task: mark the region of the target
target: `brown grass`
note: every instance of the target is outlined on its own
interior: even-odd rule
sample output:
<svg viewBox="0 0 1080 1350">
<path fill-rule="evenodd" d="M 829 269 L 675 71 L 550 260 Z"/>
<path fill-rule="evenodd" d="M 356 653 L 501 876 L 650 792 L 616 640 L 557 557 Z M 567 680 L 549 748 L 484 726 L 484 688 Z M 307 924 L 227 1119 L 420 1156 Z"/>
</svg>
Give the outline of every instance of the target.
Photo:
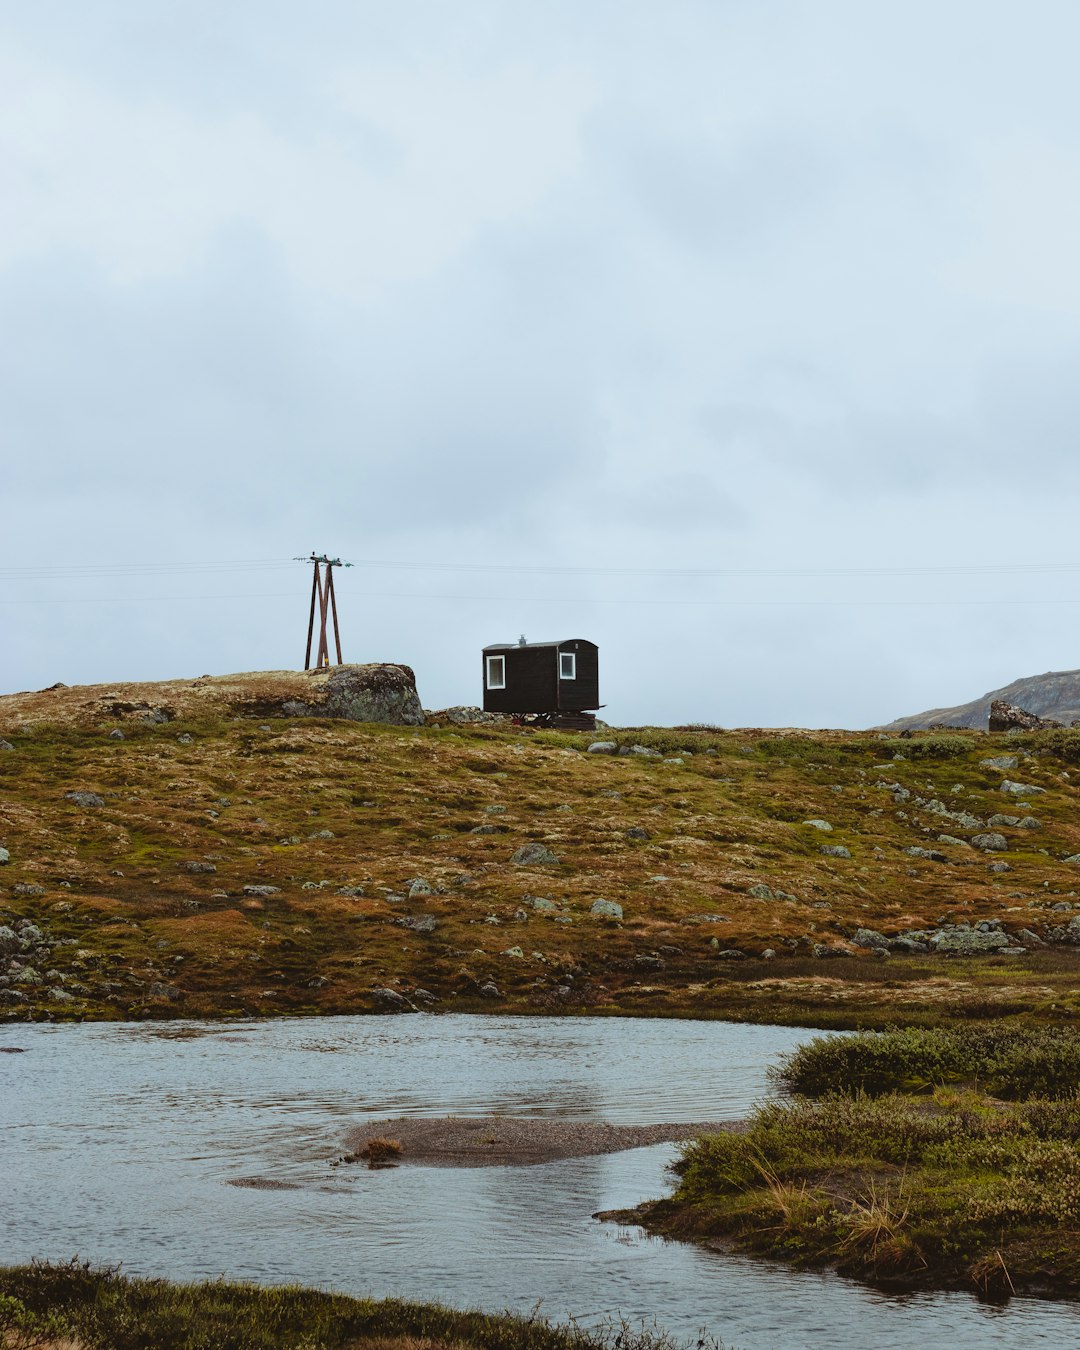
<svg viewBox="0 0 1080 1350">
<path fill-rule="evenodd" d="M 1050 907 L 1080 890 L 1080 870 L 1059 860 L 1080 849 L 1080 792 L 1049 757 L 1033 755 L 1016 774 L 1049 789 L 1033 805 L 1041 831 L 1008 830 L 1010 873 L 992 874 L 978 850 L 936 845 L 936 834 L 965 831 L 913 804 L 916 794 L 977 815 L 1018 811 L 978 762 L 1002 743 L 970 732 L 950 759 L 885 760 L 876 733 L 638 730 L 614 737 L 695 752 L 679 763 L 582 755 L 590 737 L 490 728 L 387 728 L 317 720 L 235 719 L 230 701 L 280 682 L 274 672 L 264 676 L 0 697 L 0 731 L 16 748 L 0 756 L 0 839 L 13 860 L 0 874 L 0 921 L 26 915 L 75 945 L 55 948 L 51 964 L 90 992 L 63 1006 L 17 1005 L 13 1015 L 124 1016 L 274 1011 L 351 1012 L 372 1009 L 375 987 L 430 991 L 448 1009 L 684 1013 L 713 1016 L 872 1020 L 899 1006 L 908 1019 L 981 1006 L 1054 1018 L 1075 1016 L 1077 953 L 1059 950 L 1017 961 L 947 962 L 927 957 L 878 961 L 849 942 L 859 925 L 893 933 L 950 918 L 998 918 L 1013 930 L 1064 922 Z M 110 740 L 104 706 L 124 695 L 176 705 L 178 720 L 158 727 L 123 721 L 125 741 Z M 554 866 L 514 867 L 512 851 L 533 839 L 547 843 L 561 860 Z M 78 809 L 62 795 L 73 786 L 101 793 L 103 808 Z M 154 981 L 176 986 L 184 996 L 164 1008 L 146 992 Z M 597 897 L 623 905 L 621 924 L 590 916 Z M 942 847 L 947 864 L 911 858 L 911 844 Z M 854 856 L 840 861 L 819 853 L 822 842 L 844 843 Z M 902 782 L 913 798 L 898 805 L 878 780 Z M 399 920 L 434 917 L 433 932 L 412 931 Z M 40 899 L 13 895 L 19 882 L 45 886 Z M 413 877 L 424 877 L 434 893 L 407 898 Z M 761 901 L 748 893 L 759 882 L 785 895 Z M 243 895 L 246 883 L 276 886 L 267 898 Z M 814 817 L 833 823 L 830 835 L 802 825 Z M 184 871 L 189 861 L 212 862 L 213 874 Z M 557 909 L 538 912 L 527 895 L 548 898 Z M 818 960 L 814 946 L 855 957 Z M 718 958 L 727 948 L 743 952 L 742 963 Z M 479 996 L 486 982 L 498 987 L 498 1000 Z M 631 826 L 648 830 L 648 840 L 627 839 Z M 500 834 L 470 832 L 494 823 Z"/>
</svg>

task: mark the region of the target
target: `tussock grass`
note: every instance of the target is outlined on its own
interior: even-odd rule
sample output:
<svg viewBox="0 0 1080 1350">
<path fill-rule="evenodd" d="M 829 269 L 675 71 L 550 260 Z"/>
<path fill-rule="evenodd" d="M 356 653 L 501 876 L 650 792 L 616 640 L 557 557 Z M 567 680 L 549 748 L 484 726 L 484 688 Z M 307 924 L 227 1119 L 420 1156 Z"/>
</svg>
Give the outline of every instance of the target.
<svg viewBox="0 0 1080 1350">
<path fill-rule="evenodd" d="M 747 1132 L 700 1138 L 683 1146 L 675 1171 L 680 1181 L 672 1199 L 649 1208 L 646 1223 L 672 1235 L 727 1238 L 746 1249 L 809 1264 L 827 1264 L 865 1280 L 921 1286 L 966 1286 L 1000 1295 L 1024 1289 L 1073 1294 L 1080 1290 L 1080 1036 L 1060 1031 L 989 1028 L 921 1030 L 818 1040 L 791 1055 L 777 1072 L 779 1082 L 806 1095 L 765 1105 L 754 1114 Z"/>
<path fill-rule="evenodd" d="M 221 1281 L 188 1285 L 153 1279 L 134 1279 L 74 1262 L 59 1266 L 41 1264 L 0 1270 L 0 1345 L 6 1350 L 57 1350 L 66 1340 L 76 1350 L 617 1350 L 678 1350 L 678 1342 L 661 1332 L 638 1331 L 623 1323 L 589 1331 L 553 1325 L 537 1313 L 528 1317 L 457 1311 L 439 1305 L 357 1299 L 295 1287 L 264 1288 Z M 713 1340 L 698 1341 L 703 1350 L 722 1350 Z"/>
</svg>

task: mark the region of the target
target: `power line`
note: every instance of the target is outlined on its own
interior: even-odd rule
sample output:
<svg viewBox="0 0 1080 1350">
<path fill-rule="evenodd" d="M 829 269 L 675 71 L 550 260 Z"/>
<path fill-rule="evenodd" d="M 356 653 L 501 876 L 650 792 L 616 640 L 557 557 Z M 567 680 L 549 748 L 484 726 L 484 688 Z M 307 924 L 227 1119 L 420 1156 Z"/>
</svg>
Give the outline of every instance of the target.
<svg viewBox="0 0 1080 1350">
<path fill-rule="evenodd" d="M 1074 574 L 1080 571 L 1080 562 L 937 564 L 918 566 L 855 566 L 827 565 L 765 568 L 747 567 L 640 567 L 568 566 L 519 563 L 464 563 L 445 560 L 422 561 L 414 560 L 362 559 L 351 565 L 374 570 L 557 576 L 625 576 L 683 579 L 698 578 L 887 577 L 986 576 L 1048 574 Z M 18 567 L 0 567 L 0 580 L 64 580 L 81 577 L 112 577 L 160 575 L 193 575 L 215 572 L 222 567 L 248 572 L 290 569 L 294 559 L 266 559 L 175 562 L 150 560 L 136 563 L 92 563 L 40 564 Z"/>
<path fill-rule="evenodd" d="M 612 597 L 493 595 L 454 595 L 430 593 L 352 592 L 350 598 L 377 601 L 445 602 L 478 603 L 521 607 L 533 604 L 549 604 L 572 608 L 576 606 L 664 606 L 770 608 L 946 608 L 992 606 L 1063 606 L 1080 604 L 1080 598 L 1044 599 L 990 597 L 985 599 L 897 600 L 848 600 L 842 599 L 810 600 L 795 599 L 675 598 Z M 304 592 L 260 593 L 216 593 L 199 595 L 121 596 L 0 600 L 0 605 L 28 605 L 65 604 L 69 605 L 150 603 L 159 605 L 173 602 L 269 599 L 303 599 Z"/>
</svg>

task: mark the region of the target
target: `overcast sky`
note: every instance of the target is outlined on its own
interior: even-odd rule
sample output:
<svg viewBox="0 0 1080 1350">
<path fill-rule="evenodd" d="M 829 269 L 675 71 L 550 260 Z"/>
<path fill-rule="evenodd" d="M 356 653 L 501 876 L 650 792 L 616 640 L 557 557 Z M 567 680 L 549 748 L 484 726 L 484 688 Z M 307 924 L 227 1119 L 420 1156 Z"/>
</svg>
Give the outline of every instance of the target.
<svg viewBox="0 0 1080 1350">
<path fill-rule="evenodd" d="M 1071 0 L 600 0 L 373 2 L 366 0 L 0 0 L 0 690 L 302 665 L 308 574 L 291 556 L 326 550 L 358 564 L 337 579 L 346 660 L 411 663 L 426 707 L 480 700 L 480 647 L 501 640 L 586 636 L 600 644 L 603 714 L 616 722 L 861 726 L 972 697 L 1023 674 L 1080 666 L 1076 560 L 1080 419 L 1080 8 Z"/>
</svg>

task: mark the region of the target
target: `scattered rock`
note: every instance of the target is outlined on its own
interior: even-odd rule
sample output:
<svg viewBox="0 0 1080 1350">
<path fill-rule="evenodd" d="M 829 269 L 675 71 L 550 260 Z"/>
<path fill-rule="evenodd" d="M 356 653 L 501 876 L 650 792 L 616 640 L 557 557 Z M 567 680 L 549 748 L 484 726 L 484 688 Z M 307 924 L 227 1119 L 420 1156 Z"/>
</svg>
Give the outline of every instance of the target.
<svg viewBox="0 0 1080 1350">
<path fill-rule="evenodd" d="M 1045 793 L 1047 789 L 1034 785 L 1021 783 L 1006 779 L 1001 783 L 1000 791 L 1005 794 L 1015 796 L 1026 796 Z"/>
<path fill-rule="evenodd" d="M 184 997 L 183 991 L 173 985 L 154 981 L 149 987 L 149 996 L 153 998 L 163 998 L 169 1001 L 179 1001 Z"/>
<path fill-rule="evenodd" d="M 969 847 L 967 841 L 947 834 L 942 834 L 937 837 L 937 842 L 941 844 L 964 847 Z"/>
<path fill-rule="evenodd" d="M 723 960 L 742 960 L 746 959 L 746 954 L 738 949 L 732 949 L 721 949 L 716 952 L 717 958 Z M 713 939 L 714 943 L 717 940 Z"/>
<path fill-rule="evenodd" d="M 45 887 L 34 883 L 17 883 L 12 888 L 12 894 L 16 896 L 25 897 L 38 897 L 45 894 Z"/>
<path fill-rule="evenodd" d="M 328 829 L 321 829 L 308 835 L 308 839 L 313 841 L 322 840 L 331 840 L 336 837 L 334 832 Z"/>
<path fill-rule="evenodd" d="M 589 912 L 594 916 L 607 917 L 620 921 L 623 917 L 623 908 L 619 903 L 604 899 L 598 899 L 593 902 Z"/>
<path fill-rule="evenodd" d="M 941 863 L 946 863 L 948 860 L 946 856 L 938 851 L 915 845 L 906 848 L 905 851 L 908 855 L 918 858 L 935 861 Z"/>
<path fill-rule="evenodd" d="M 941 954 L 970 955 L 1001 950 L 1009 946 L 1009 940 L 1006 934 L 999 929 L 985 929 L 962 927 L 949 927 L 936 932 L 929 938 L 932 949 Z"/>
<path fill-rule="evenodd" d="M 977 834 L 970 840 L 973 846 L 984 851 L 1008 851 L 1008 842 L 1004 836 L 997 832 Z"/>
<path fill-rule="evenodd" d="M 628 754 L 637 756 L 658 759 L 663 757 L 661 752 L 651 748 L 639 745 L 634 745 L 629 748 Z"/>
<path fill-rule="evenodd" d="M 846 847 L 841 845 L 822 845 L 820 851 L 821 853 L 828 856 L 845 859 L 850 859 L 852 855 Z"/>
<path fill-rule="evenodd" d="M 511 862 L 518 866 L 544 865 L 557 864 L 559 860 L 555 853 L 544 844 L 534 842 L 522 846 L 515 851 L 511 858 Z"/>
<path fill-rule="evenodd" d="M 105 799 L 98 794 L 90 791 L 80 790 L 74 790 L 64 793 L 65 799 L 83 808 L 99 808 L 105 805 Z"/>
<path fill-rule="evenodd" d="M 776 895 L 770 887 L 763 883 L 757 883 L 748 888 L 748 895 L 753 898 L 765 901 L 771 901 L 776 899 Z"/>
<path fill-rule="evenodd" d="M 508 833 L 508 826 L 491 823 L 486 823 L 474 827 L 468 832 L 474 835 L 492 835 Z"/>
<path fill-rule="evenodd" d="M 827 821 L 820 819 L 809 819 L 803 821 L 803 825 L 812 827 L 820 831 L 829 832 L 833 831 L 833 826 Z"/>
<path fill-rule="evenodd" d="M 853 944 L 864 949 L 877 950 L 884 950 L 889 948 L 890 944 L 888 939 L 881 933 L 876 930 L 865 928 L 859 928 L 852 939 Z"/>
<path fill-rule="evenodd" d="M 1017 828 L 1020 824 L 1020 818 L 1018 817 L 998 813 L 990 817 L 987 822 L 988 826 L 992 829 L 1002 828 L 1000 827 Z"/>
<path fill-rule="evenodd" d="M 491 981 L 486 981 L 479 986 L 479 992 L 482 997 L 496 999 L 501 997 L 500 992 L 496 984 Z"/>
<path fill-rule="evenodd" d="M 557 908 L 556 904 L 548 898 L 526 896 L 522 898 L 525 903 L 531 903 L 533 910 L 540 912 L 554 912 Z"/>
<path fill-rule="evenodd" d="M 414 899 L 429 896 L 435 893 L 434 888 L 426 879 L 419 877 L 412 879 L 408 884 L 408 890 L 407 894 L 409 899 Z"/>
<path fill-rule="evenodd" d="M 0 954 L 14 954 L 21 950 L 20 940 L 12 928 L 3 924 L 0 928 Z"/>
<path fill-rule="evenodd" d="M 524 959 L 524 952 L 520 946 L 513 946 L 503 950 L 501 955 L 517 959 Z"/>
<path fill-rule="evenodd" d="M 0 847 L 0 865 L 7 865 L 10 861 L 10 852 L 5 848 Z"/>
<path fill-rule="evenodd" d="M 215 865 L 206 861 L 196 860 L 190 860 L 178 864 L 179 869 L 192 874 L 212 874 L 216 873 L 217 869 Z"/>
<path fill-rule="evenodd" d="M 13 744 L 5 739 L 0 738 L 0 752 L 9 751 L 13 751 L 15 748 Z"/>
<path fill-rule="evenodd" d="M 377 1012 L 395 1013 L 416 1012 L 414 1006 L 404 997 L 396 991 L 386 987 L 376 987 L 372 992 Z"/>
<path fill-rule="evenodd" d="M 113 728 L 108 734 L 110 739 L 119 740 L 126 739 L 123 731 L 118 728 Z"/>
<path fill-rule="evenodd" d="M 193 743 L 193 737 L 187 733 L 183 733 L 177 737 L 178 744 L 188 745 Z"/>
<path fill-rule="evenodd" d="M 587 754 L 609 755 L 613 755 L 617 753 L 617 746 L 615 742 L 609 741 L 599 741 L 590 744 L 587 750 Z"/>
<path fill-rule="evenodd" d="M 1015 769 L 1018 764 L 1018 757 L 1014 755 L 1005 755 L 985 758 L 980 761 L 980 766 L 1000 771 L 1007 771 Z"/>
<path fill-rule="evenodd" d="M 435 915 L 418 915 L 404 916 L 395 921 L 398 925 L 411 931 L 422 934 L 428 934 L 434 932 L 438 925 Z"/>
<path fill-rule="evenodd" d="M 262 897 L 266 897 L 280 893 L 280 888 L 272 885 L 264 884 L 245 884 L 243 887 L 243 894 L 247 896 Z"/>
<path fill-rule="evenodd" d="M 625 837 L 632 840 L 645 841 L 649 840 L 652 836 L 645 829 L 635 826 L 625 830 Z"/>
</svg>

